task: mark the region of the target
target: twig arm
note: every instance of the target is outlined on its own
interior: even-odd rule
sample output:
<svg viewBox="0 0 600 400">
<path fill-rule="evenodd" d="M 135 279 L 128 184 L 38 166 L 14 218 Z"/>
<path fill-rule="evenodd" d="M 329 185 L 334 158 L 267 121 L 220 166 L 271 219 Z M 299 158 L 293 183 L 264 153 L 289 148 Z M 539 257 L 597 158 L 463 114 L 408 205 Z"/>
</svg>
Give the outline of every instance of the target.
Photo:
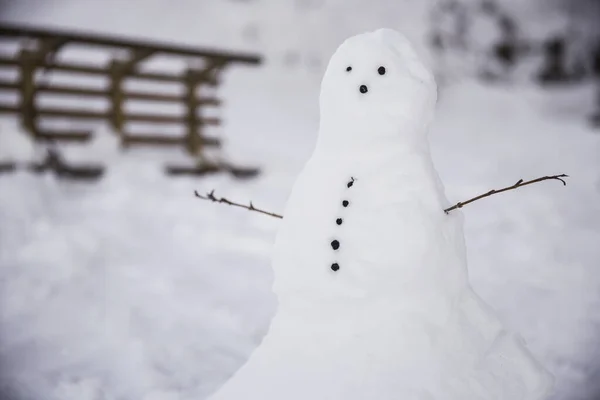
<svg viewBox="0 0 600 400">
<path fill-rule="evenodd" d="M 494 189 L 482 194 L 462 202 L 459 202 L 443 211 L 447 214 L 453 210 L 461 208 L 468 204 L 486 197 L 503 192 L 515 189 L 535 183 L 547 180 L 557 180 L 562 182 L 566 187 L 566 182 L 563 178 L 569 177 L 565 174 L 559 174 L 561 175 L 546 176 L 527 181 L 519 180 L 513 185 L 498 189 Z M 251 202 L 247 205 L 231 201 L 223 197 L 216 197 L 214 194 L 214 190 L 204 195 L 199 194 L 197 191 L 194 192 L 196 197 L 201 199 L 219 203 L 223 203 L 232 206 L 247 209 L 245 210 L 254 211 L 277 218 L 282 219 L 282 215 L 257 208 Z"/>
<path fill-rule="evenodd" d="M 473 202 L 486 197 L 499 193 L 515 189 L 524 186 L 539 182 L 546 180 L 558 180 L 562 182 L 566 187 L 566 183 L 564 179 L 561 179 L 569 176 L 565 174 L 559 174 L 561 175 L 546 176 L 538 178 L 524 182 L 522 178 L 513 185 L 499 189 L 494 189 L 465 201 L 459 202 L 453 206 L 448 208 L 443 211 L 446 213 L 448 213 L 453 210 L 461 208 L 466 205 Z"/>
<path fill-rule="evenodd" d="M 194 192 L 196 197 L 204 200 L 208 200 L 213 202 L 222 203 L 232 206 L 246 209 L 250 211 L 255 211 L 263 214 L 282 219 L 284 217 L 278 214 L 266 211 L 255 207 L 251 201 L 248 206 L 240 203 L 233 202 L 223 197 L 216 197 L 214 194 L 214 190 L 213 190 L 205 195 L 200 194 L 196 191 Z"/>
</svg>

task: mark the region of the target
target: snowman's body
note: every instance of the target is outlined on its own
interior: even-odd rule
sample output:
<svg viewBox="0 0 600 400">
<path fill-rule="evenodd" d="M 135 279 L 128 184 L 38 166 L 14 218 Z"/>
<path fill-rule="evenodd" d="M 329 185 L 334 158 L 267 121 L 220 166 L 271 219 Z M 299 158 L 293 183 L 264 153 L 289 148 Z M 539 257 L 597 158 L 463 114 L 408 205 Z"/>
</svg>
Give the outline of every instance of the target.
<svg viewBox="0 0 600 400">
<path fill-rule="evenodd" d="M 460 213 L 446 214 L 447 201 L 430 158 L 426 134 L 436 101 L 435 81 L 404 38 L 395 31 L 381 30 L 348 39 L 333 56 L 323 81 L 321 97 L 321 124 L 317 146 L 292 190 L 276 242 L 273 264 L 279 307 L 266 337 L 244 367 L 211 399 L 302 400 L 430 399 L 441 400 L 542 400 L 550 388 L 550 378 L 528 353 L 518 337 L 506 333 L 494 315 L 469 287 Z"/>
</svg>

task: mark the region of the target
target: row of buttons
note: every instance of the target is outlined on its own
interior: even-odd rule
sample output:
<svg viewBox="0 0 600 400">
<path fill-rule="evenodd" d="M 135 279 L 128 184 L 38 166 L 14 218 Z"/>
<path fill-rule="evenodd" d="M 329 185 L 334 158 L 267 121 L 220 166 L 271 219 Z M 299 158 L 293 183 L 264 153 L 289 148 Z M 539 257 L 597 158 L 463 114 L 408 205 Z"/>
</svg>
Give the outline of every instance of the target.
<svg viewBox="0 0 600 400">
<path fill-rule="evenodd" d="M 340 242 L 336 239 L 335 239 L 330 243 L 333 250 L 336 251 L 340 248 Z M 331 265 L 331 269 L 334 271 L 338 271 L 340 268 L 339 263 L 335 262 Z M 349 206 L 349 204 L 350 204 L 348 200 L 343 200 L 341 205 L 345 208 Z M 351 177 L 351 181 L 347 183 L 347 187 L 350 188 L 353 186 L 355 179 Z M 341 218 L 337 218 L 335 222 L 338 226 L 343 224 L 343 219 Z"/>
</svg>

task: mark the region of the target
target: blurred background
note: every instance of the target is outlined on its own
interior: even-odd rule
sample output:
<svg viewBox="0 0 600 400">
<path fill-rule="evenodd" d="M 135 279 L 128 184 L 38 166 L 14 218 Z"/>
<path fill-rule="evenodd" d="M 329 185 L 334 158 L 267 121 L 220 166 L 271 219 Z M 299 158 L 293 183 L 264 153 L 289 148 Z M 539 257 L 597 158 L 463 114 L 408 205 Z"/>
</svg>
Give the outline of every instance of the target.
<svg viewBox="0 0 600 400">
<path fill-rule="evenodd" d="M 436 73 L 440 88 L 437 118 L 431 133 L 434 161 L 453 203 L 487 191 L 543 175 L 569 173 L 568 185 L 545 182 L 476 202 L 463 209 L 471 281 L 476 291 L 495 308 L 506 326 L 523 334 L 532 352 L 556 375 L 556 400 L 600 400 L 600 24 L 600 2 L 595 0 L 101 0 L 1 0 L 0 24 L 114 38 L 121 43 L 165 44 L 175 52 L 157 54 L 127 45 L 106 47 L 22 37 L 4 30 L 0 38 L 0 359 L 0 398 L 12 400 L 204 399 L 240 367 L 265 333 L 277 302 L 271 291 L 270 251 L 279 220 L 256 213 L 194 199 L 194 191 L 210 192 L 281 213 L 294 179 L 312 150 L 318 127 L 318 94 L 321 77 L 333 51 L 346 37 L 381 27 L 395 28 L 407 34 Z M 47 109 L 44 121 L 19 96 L 36 92 L 36 107 Z M 127 77 L 134 70 L 152 76 L 180 77 L 159 82 Z M 142 102 L 123 101 L 114 83 L 121 78 L 122 89 Z M 63 66 L 76 65 L 105 72 L 93 76 Z M 179 123 L 167 124 L 138 115 L 160 115 Z M 222 143 L 210 146 L 188 127 Z M 131 145 L 134 133 L 146 137 L 146 145 Z M 179 47 L 199 51 L 203 56 L 181 55 Z M 202 122 L 191 116 L 201 102 Z M 27 70 L 36 90 L 23 84 Z M 189 89 L 205 101 L 189 101 Z M 202 78 L 198 88 L 185 77 Z M 120 110 L 130 116 L 120 120 L 114 114 Z"/>
</svg>

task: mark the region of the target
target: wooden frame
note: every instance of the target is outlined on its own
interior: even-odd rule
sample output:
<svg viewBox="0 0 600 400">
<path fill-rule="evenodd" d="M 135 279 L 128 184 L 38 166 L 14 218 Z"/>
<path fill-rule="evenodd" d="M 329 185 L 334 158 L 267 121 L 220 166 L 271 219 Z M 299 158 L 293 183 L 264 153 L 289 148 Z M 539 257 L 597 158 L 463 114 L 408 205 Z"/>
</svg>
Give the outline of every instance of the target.
<svg viewBox="0 0 600 400">
<path fill-rule="evenodd" d="M 59 131 L 40 128 L 40 121 L 49 118 L 81 119 L 87 121 L 107 121 L 118 135 L 124 148 L 142 145 L 157 146 L 183 146 L 190 155 L 197 159 L 201 159 L 205 147 L 220 146 L 220 139 L 205 136 L 203 127 L 221 125 L 219 118 L 202 117 L 202 110 L 207 107 L 219 107 L 222 103 L 218 98 L 197 96 L 198 88 L 205 86 L 218 86 L 220 71 L 233 64 L 257 65 L 261 63 L 260 57 L 256 55 L 197 48 L 138 40 L 133 40 L 75 32 L 0 25 L 0 38 L 7 40 L 28 41 L 35 43 L 34 48 L 22 46 L 12 57 L 0 56 L 0 66 L 18 68 L 20 77 L 16 80 L 0 80 L 0 91 L 18 92 L 20 102 L 16 105 L 0 105 L 0 114 L 6 113 L 19 115 L 22 125 L 34 140 L 45 142 L 86 142 L 92 138 L 91 130 L 82 129 L 69 131 Z M 73 44 L 96 46 L 101 48 L 126 50 L 129 55 L 127 59 L 113 59 L 104 66 L 56 61 L 56 54 L 66 47 Z M 93 98 L 109 100 L 109 110 L 103 111 L 64 107 L 41 107 L 36 103 L 40 94 L 55 94 L 75 98 Z M 39 82 L 34 78 L 39 71 L 106 77 L 110 83 L 106 88 L 100 88 Z M 178 74 L 140 71 L 139 67 L 156 55 L 204 61 L 204 66 L 200 68 L 190 68 Z M 140 101 L 179 104 L 185 108 L 185 114 L 181 116 L 126 112 L 124 105 L 126 101 Z M 179 83 L 185 87 L 185 93 L 180 95 L 167 94 L 157 91 L 142 92 L 124 89 L 125 80 L 138 79 L 154 82 L 164 82 Z M 131 122 L 137 122 L 153 124 L 176 124 L 184 127 L 185 134 L 179 137 L 129 133 L 126 125 Z"/>
</svg>

